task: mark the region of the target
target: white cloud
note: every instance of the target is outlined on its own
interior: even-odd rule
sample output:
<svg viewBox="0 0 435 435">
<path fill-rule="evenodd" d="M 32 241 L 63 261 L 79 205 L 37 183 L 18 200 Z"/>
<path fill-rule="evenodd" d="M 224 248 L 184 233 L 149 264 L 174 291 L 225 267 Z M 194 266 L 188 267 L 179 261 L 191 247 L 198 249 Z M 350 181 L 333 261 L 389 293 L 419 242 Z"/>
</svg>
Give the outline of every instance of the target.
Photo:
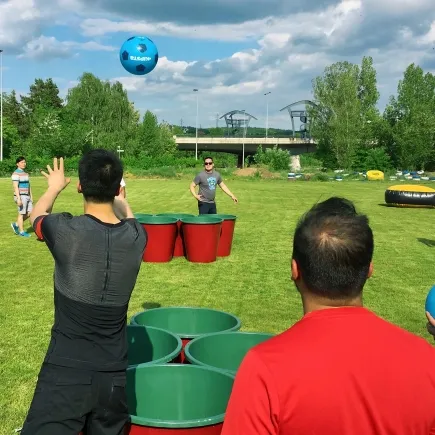
<svg viewBox="0 0 435 435">
<path fill-rule="evenodd" d="M 92 51 L 96 50 L 101 51 L 113 51 L 117 49 L 116 47 L 103 45 L 93 41 L 82 43 L 71 41 L 60 41 L 53 37 L 48 37 L 41 35 L 41 36 L 28 42 L 24 48 L 23 53 L 18 56 L 18 58 L 28 58 L 40 61 L 41 60 L 45 60 L 49 58 L 68 58 L 77 55 L 77 50 L 81 50 Z"/>
<path fill-rule="evenodd" d="M 131 0 L 128 8 L 112 0 L 61 0 L 55 3 L 50 0 L 0 0 L 0 49 L 36 60 L 76 56 L 87 57 L 87 51 L 116 52 L 117 48 L 105 42 L 122 34 L 145 34 L 151 37 L 162 36 L 188 40 L 198 40 L 248 45 L 252 48 L 235 50 L 232 54 L 212 61 L 199 58 L 193 61 L 175 60 L 162 55 L 155 70 L 147 76 L 133 76 L 126 73 L 114 79 L 122 82 L 138 108 L 158 108 L 159 117 L 178 123 L 182 115 L 185 123 L 194 123 L 196 111 L 196 96 L 191 90 L 199 88 L 200 122 L 209 125 L 216 115 L 237 108 L 244 108 L 259 118 L 258 125 L 264 125 L 266 100 L 263 94 L 270 90 L 270 122 L 289 127 L 288 114 L 278 110 L 294 101 L 311 98 L 311 80 L 333 62 L 346 60 L 359 64 L 363 55 L 373 56 L 378 75 L 378 83 L 382 93 L 381 107 L 395 90 L 405 68 L 413 61 L 434 69 L 435 43 L 435 10 L 432 0 L 329 0 L 320 2 L 312 0 L 258 0 L 254 9 L 250 0 L 195 0 L 196 7 L 188 7 L 194 0 L 174 4 L 172 0 L 147 0 L 147 7 L 143 8 L 143 0 Z M 59 41 L 48 29 L 53 25 L 63 25 L 81 34 L 80 43 L 73 40 Z M 181 59 L 193 59 L 190 51 L 188 56 L 179 55 Z M 63 93 L 74 83 L 63 84 Z M 174 6 L 168 10 L 168 1 Z"/>
</svg>

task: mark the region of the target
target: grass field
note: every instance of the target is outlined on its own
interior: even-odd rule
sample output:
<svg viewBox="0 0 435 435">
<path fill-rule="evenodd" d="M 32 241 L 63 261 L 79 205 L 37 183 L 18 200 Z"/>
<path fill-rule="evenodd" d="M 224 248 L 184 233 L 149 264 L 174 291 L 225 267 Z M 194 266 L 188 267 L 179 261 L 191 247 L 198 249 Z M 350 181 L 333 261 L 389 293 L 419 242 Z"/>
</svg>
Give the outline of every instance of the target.
<svg viewBox="0 0 435 435">
<path fill-rule="evenodd" d="M 386 183 L 354 182 L 330 183 L 253 180 L 228 180 L 228 185 L 241 202 L 235 206 L 223 192 L 218 192 L 218 212 L 236 214 L 238 218 L 231 257 L 206 265 L 192 264 L 183 259 L 176 259 L 167 264 L 143 264 L 130 305 L 129 316 L 149 306 L 190 305 L 218 308 L 233 313 L 241 318 L 243 330 L 280 333 L 301 317 L 302 309 L 300 299 L 290 279 L 289 265 L 292 246 L 292 234 L 298 217 L 314 203 L 333 195 L 345 196 L 355 202 L 359 210 L 369 215 L 375 238 L 374 275 L 365 288 L 364 304 L 381 316 L 429 340 L 425 327 L 424 303 L 427 292 L 435 282 L 434 256 L 435 252 L 435 210 L 390 208 L 383 206 Z M 1 179 L 0 184 L 0 200 L 4 210 L 0 218 L 0 318 L 1 332 L 0 355 L 0 434 L 12 434 L 14 429 L 22 426 L 32 395 L 38 372 L 47 347 L 53 316 L 53 261 L 45 244 L 37 241 L 34 233 L 29 240 L 14 235 L 9 224 L 16 216 L 10 179 Z M 188 190 L 190 178 L 182 180 L 127 180 L 128 199 L 134 211 L 147 213 L 176 212 L 197 213 L 196 205 Z M 54 211 L 69 211 L 74 214 L 82 213 L 82 198 L 76 193 L 74 180 L 57 201 Z M 46 187 L 45 179 L 33 178 L 35 202 Z"/>
</svg>

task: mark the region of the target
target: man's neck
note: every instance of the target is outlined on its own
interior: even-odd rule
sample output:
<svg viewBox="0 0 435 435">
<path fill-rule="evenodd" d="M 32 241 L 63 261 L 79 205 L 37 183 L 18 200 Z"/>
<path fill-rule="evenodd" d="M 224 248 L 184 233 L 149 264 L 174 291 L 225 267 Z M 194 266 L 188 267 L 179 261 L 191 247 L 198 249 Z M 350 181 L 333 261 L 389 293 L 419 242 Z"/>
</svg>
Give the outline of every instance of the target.
<svg viewBox="0 0 435 435">
<path fill-rule="evenodd" d="M 339 308 L 348 307 L 363 307 L 363 302 L 361 296 L 352 299 L 342 300 L 331 300 L 324 298 L 314 296 L 310 295 L 302 295 L 303 310 L 305 314 L 315 311 L 327 309 Z"/>
<path fill-rule="evenodd" d="M 105 223 L 109 223 L 114 224 L 121 222 L 116 216 L 113 209 L 113 205 L 111 203 L 99 204 L 84 201 L 84 213 L 93 216 L 101 221 Z"/>
</svg>

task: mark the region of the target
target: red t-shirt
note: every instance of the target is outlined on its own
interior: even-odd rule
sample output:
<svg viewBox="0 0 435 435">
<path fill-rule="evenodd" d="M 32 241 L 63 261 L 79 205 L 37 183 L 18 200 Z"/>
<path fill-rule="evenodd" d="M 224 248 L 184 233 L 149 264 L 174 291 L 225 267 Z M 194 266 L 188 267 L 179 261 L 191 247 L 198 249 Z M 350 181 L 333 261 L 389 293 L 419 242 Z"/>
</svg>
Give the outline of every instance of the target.
<svg viewBox="0 0 435 435">
<path fill-rule="evenodd" d="M 314 311 L 306 315 L 290 329 L 250 350 L 239 368 L 227 410 L 222 435 L 424 435 L 435 434 L 435 349 L 426 341 L 380 318 L 365 308 L 357 307 L 347 307 Z"/>
</svg>

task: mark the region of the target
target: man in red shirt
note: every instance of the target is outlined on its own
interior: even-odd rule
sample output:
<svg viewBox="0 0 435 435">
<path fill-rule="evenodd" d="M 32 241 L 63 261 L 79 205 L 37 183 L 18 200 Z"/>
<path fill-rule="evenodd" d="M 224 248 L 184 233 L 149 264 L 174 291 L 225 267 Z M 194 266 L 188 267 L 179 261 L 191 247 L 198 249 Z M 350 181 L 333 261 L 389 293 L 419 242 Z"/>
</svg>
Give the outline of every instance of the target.
<svg viewBox="0 0 435 435">
<path fill-rule="evenodd" d="M 291 269 L 292 279 L 301 295 L 304 312 L 303 318 L 288 330 L 251 349 L 239 368 L 227 410 L 222 435 L 424 435 L 435 434 L 435 349 L 426 341 L 380 318 L 362 306 L 362 288 L 372 273 L 373 235 L 366 216 L 357 213 L 352 203 L 344 199 L 331 198 L 314 206 L 300 221 L 295 232 Z"/>
</svg>

